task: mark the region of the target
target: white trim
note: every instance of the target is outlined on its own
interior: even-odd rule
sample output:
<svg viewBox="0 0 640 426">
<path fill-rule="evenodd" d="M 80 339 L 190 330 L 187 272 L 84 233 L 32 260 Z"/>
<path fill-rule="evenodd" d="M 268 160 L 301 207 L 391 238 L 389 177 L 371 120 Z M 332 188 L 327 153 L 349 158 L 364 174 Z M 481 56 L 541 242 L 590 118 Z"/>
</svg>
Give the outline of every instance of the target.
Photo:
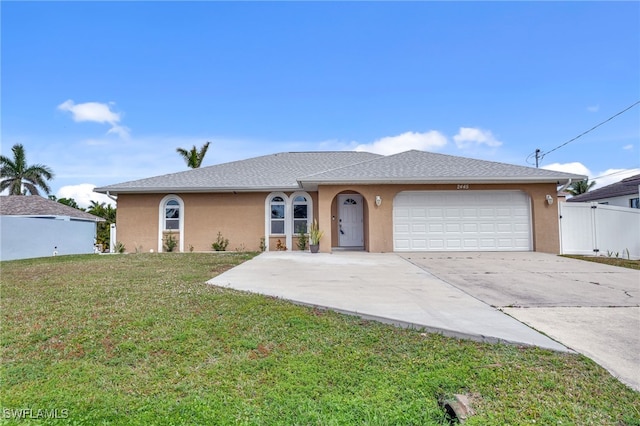
<svg viewBox="0 0 640 426">
<path fill-rule="evenodd" d="M 294 221 L 294 216 L 293 207 L 295 198 L 299 196 L 304 196 L 307 200 L 307 208 L 308 206 L 307 215 L 307 232 L 308 234 L 310 224 L 313 222 L 313 200 L 309 193 L 302 191 L 298 191 L 291 194 L 290 198 L 291 202 L 291 220 L 292 232 L 296 229 L 293 227 Z"/>
<path fill-rule="evenodd" d="M 275 197 L 279 197 L 283 198 L 285 205 L 284 232 L 284 234 L 273 234 L 276 235 L 285 235 L 285 243 L 288 249 L 289 249 L 292 239 L 291 241 L 290 231 L 287 218 L 291 203 L 289 197 L 285 193 L 281 192 L 272 192 L 266 197 L 265 202 L 265 239 L 266 251 L 269 251 L 270 239 L 271 235 L 271 200 Z"/>
<path fill-rule="evenodd" d="M 297 191 L 288 196 L 283 192 L 275 192 L 269 193 L 265 199 L 265 239 L 266 251 L 269 251 L 269 243 L 271 235 L 271 201 L 273 198 L 278 196 L 283 198 L 285 206 L 284 234 L 272 234 L 275 236 L 284 235 L 285 239 L 285 243 L 288 251 L 292 249 L 294 224 L 293 219 L 293 200 L 298 196 L 304 196 L 307 200 L 308 212 L 307 223 L 310 224 L 313 219 L 313 200 L 310 194 L 304 191 Z"/>
<path fill-rule="evenodd" d="M 166 203 L 171 200 L 176 200 L 179 204 L 180 211 L 179 218 L 179 251 L 184 253 L 184 223 L 185 207 L 182 198 L 174 194 L 168 194 L 159 202 L 158 227 L 158 243 L 157 252 L 163 252 L 163 236 L 165 224 L 165 213 Z"/>
</svg>

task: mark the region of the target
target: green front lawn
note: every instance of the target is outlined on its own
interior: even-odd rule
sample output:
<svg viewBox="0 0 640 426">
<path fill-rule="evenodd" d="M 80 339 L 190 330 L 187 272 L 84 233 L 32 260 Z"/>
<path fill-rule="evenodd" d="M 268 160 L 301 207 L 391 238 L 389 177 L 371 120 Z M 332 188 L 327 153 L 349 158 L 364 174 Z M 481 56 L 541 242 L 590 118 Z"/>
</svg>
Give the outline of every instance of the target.
<svg viewBox="0 0 640 426">
<path fill-rule="evenodd" d="M 294 305 L 281 300 L 208 286 L 204 281 L 249 258 L 254 254 L 167 254 L 150 254 L 70 256 L 1 263 L 1 344 L 0 421 L 6 424 L 41 424 L 41 420 L 15 421 L 16 413 L 30 417 L 58 415 L 52 424 L 93 425 L 99 424 L 178 425 L 216 424 L 287 425 L 447 425 L 439 400 L 459 392 L 472 395 L 478 413 L 465 424 L 474 425 L 562 424 L 593 425 L 640 425 L 640 394 L 627 388 L 584 356 L 555 353 L 541 349 L 460 341 Z"/>
<path fill-rule="evenodd" d="M 606 264 L 608 265 L 640 270 L 640 260 L 627 259 L 619 256 L 618 257 L 612 256 L 593 256 L 571 255 L 562 255 L 565 257 L 598 263 Z"/>
</svg>

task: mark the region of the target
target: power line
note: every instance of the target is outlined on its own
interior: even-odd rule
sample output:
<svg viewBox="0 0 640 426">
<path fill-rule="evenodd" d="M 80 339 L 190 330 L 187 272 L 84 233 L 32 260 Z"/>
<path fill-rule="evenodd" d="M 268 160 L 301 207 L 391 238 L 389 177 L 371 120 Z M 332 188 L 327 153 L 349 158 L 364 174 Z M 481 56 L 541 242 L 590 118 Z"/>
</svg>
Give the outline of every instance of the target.
<svg viewBox="0 0 640 426">
<path fill-rule="evenodd" d="M 535 156 L 536 161 L 535 164 L 537 168 L 540 160 L 541 161 L 546 155 L 559 149 L 574 141 L 592 131 L 622 114 L 639 104 L 640 104 L 640 100 L 639 100 L 617 113 L 575 137 L 560 145 L 546 152 L 542 152 L 540 149 L 536 149 L 536 151 L 528 156 L 526 160 L 528 164 L 530 159 Z"/>
</svg>

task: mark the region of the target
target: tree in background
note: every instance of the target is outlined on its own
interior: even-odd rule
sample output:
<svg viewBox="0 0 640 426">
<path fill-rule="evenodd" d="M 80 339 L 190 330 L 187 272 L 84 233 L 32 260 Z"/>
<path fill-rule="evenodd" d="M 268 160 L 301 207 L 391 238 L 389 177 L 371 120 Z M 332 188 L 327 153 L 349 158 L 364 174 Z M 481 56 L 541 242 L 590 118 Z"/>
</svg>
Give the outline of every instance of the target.
<svg viewBox="0 0 640 426">
<path fill-rule="evenodd" d="M 580 181 L 573 182 L 566 190 L 569 193 L 574 196 L 576 196 L 588 192 L 596 183 L 596 181 L 589 182 L 588 177 L 587 179 Z"/>
<path fill-rule="evenodd" d="M 0 191 L 9 190 L 9 195 L 25 195 L 28 193 L 31 195 L 40 195 L 38 188 L 40 188 L 47 193 L 51 191 L 46 181 L 53 179 L 54 175 L 53 171 L 47 166 L 41 164 L 27 165 L 25 151 L 22 144 L 16 144 L 12 147 L 13 159 L 5 156 L 0 156 Z"/>
<path fill-rule="evenodd" d="M 82 211 L 86 211 L 86 209 L 85 208 L 81 208 L 77 203 L 75 199 L 71 198 L 62 198 L 58 199 L 55 195 L 49 195 L 49 199 L 57 202 L 77 209 Z"/>
<path fill-rule="evenodd" d="M 90 206 L 86 211 L 89 213 L 107 220 L 104 222 L 99 222 L 97 225 L 97 233 L 96 242 L 103 245 L 103 247 L 110 247 L 110 225 L 116 221 L 116 208 L 114 208 L 110 205 L 104 202 L 100 203 L 92 200 Z"/>
<path fill-rule="evenodd" d="M 177 148 L 177 152 L 181 155 L 187 164 L 188 167 L 196 169 L 200 167 L 208 149 L 210 142 L 207 141 L 198 151 L 195 145 L 188 151 L 182 148 Z"/>
</svg>

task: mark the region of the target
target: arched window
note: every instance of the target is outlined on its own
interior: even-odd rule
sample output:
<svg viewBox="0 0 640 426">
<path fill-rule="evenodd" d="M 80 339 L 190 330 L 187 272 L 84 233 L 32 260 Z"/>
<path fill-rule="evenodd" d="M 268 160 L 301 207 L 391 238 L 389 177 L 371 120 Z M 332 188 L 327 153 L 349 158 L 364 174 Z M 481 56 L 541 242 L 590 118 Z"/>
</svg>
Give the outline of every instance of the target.
<svg viewBox="0 0 640 426">
<path fill-rule="evenodd" d="M 294 234 L 304 233 L 308 233 L 309 209 L 309 202 L 306 196 L 298 195 L 293 200 L 293 230 Z"/>
<path fill-rule="evenodd" d="M 166 201 L 164 208 L 164 230 L 178 230 L 180 227 L 180 203 L 175 199 L 170 199 Z"/>
<path fill-rule="evenodd" d="M 274 196 L 270 202 L 270 209 L 271 213 L 270 220 L 270 234 L 285 234 L 286 204 L 284 199 L 280 196 Z"/>
</svg>

